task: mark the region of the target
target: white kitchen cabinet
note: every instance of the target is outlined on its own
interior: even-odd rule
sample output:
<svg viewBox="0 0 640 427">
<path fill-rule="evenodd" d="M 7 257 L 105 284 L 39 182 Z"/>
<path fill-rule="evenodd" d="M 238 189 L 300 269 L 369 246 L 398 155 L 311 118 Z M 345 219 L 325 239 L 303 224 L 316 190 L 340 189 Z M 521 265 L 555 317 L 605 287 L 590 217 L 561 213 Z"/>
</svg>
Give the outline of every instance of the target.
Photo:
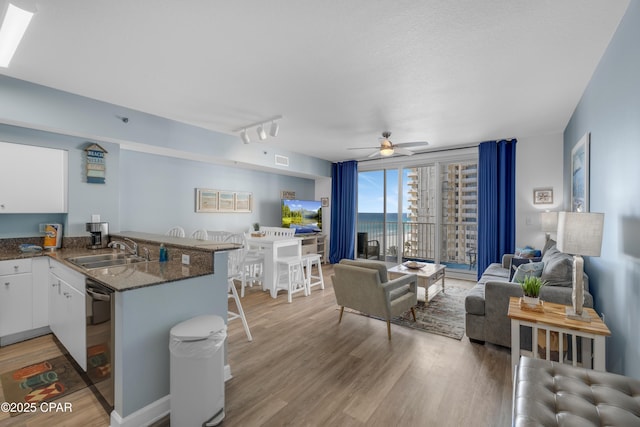
<svg viewBox="0 0 640 427">
<path fill-rule="evenodd" d="M 0 261 L 0 337 L 32 329 L 32 285 L 31 262 L 30 258 L 18 260 Z"/>
<path fill-rule="evenodd" d="M 39 257 L 34 257 L 32 261 L 33 292 L 32 305 L 32 315 L 33 329 L 49 326 L 49 298 L 48 294 L 49 256 L 41 256 Z"/>
<path fill-rule="evenodd" d="M 11 184 L 0 186 L 0 213 L 67 213 L 68 171 L 68 153 L 64 150 L 10 143 L 0 142 L 0 182 Z"/>
<path fill-rule="evenodd" d="M 52 331 L 78 364 L 86 371 L 86 313 L 85 290 L 85 277 L 71 269 L 54 260 L 51 260 L 49 276 L 49 324 Z"/>
</svg>

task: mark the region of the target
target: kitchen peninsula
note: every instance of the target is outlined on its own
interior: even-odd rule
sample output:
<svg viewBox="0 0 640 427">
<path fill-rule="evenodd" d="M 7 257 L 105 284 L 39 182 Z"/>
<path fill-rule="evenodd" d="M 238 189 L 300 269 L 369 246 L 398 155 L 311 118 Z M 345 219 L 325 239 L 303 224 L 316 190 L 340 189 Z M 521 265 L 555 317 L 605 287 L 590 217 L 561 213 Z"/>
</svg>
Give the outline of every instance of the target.
<svg viewBox="0 0 640 427">
<path fill-rule="evenodd" d="M 237 248 L 235 244 L 218 243 L 137 232 L 121 232 L 110 235 L 112 241 L 127 238 L 136 242 L 140 251 L 144 248 L 148 249 L 151 261 L 87 270 L 67 262 L 68 258 L 90 254 L 111 253 L 112 249 L 93 250 L 66 248 L 44 254 L 50 257 L 49 263 L 61 264 L 80 273 L 90 280 L 97 281 L 113 290 L 114 362 L 112 367 L 114 380 L 114 409 L 110 414 L 111 426 L 144 425 L 168 413 L 170 408 L 169 359 L 169 330 L 176 324 L 200 314 L 216 314 L 227 320 L 227 250 Z M 5 248 L 0 251 L 2 259 L 44 258 L 39 254 L 27 255 Z M 161 243 L 169 250 L 169 261 L 160 263 L 158 259 L 158 249 Z M 189 258 L 189 264 L 183 264 L 183 254 Z"/>
</svg>

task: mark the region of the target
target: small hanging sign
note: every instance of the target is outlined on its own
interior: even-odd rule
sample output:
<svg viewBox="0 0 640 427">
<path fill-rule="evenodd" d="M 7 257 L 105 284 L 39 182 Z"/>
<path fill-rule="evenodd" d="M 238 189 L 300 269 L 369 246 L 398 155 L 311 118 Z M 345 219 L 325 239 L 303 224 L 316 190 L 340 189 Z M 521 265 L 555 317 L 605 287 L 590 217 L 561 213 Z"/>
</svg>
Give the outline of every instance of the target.
<svg viewBox="0 0 640 427">
<path fill-rule="evenodd" d="M 86 158 L 86 175 L 87 183 L 101 184 L 105 184 L 106 171 L 105 156 L 108 152 L 99 145 L 94 143 L 92 143 L 85 148 Z"/>
</svg>

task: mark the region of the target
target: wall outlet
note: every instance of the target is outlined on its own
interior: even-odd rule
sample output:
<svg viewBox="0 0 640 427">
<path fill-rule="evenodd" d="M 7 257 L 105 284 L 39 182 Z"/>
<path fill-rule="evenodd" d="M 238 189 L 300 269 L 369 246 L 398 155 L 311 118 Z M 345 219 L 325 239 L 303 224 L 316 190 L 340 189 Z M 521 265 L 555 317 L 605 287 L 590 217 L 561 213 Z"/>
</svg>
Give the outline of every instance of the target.
<svg viewBox="0 0 640 427">
<path fill-rule="evenodd" d="M 190 263 L 190 256 L 186 254 L 182 254 L 182 264 L 189 265 Z"/>
</svg>

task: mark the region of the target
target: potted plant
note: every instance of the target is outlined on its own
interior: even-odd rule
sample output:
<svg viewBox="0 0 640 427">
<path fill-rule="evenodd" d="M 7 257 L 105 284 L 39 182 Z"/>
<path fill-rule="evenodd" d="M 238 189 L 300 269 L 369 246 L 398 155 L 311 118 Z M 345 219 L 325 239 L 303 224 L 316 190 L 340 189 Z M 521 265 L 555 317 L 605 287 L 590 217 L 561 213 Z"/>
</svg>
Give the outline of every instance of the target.
<svg viewBox="0 0 640 427">
<path fill-rule="evenodd" d="M 540 304 L 539 294 L 541 289 L 545 284 L 545 283 L 541 278 L 533 276 L 526 276 L 520 283 L 522 289 L 524 294 L 523 298 L 525 303 L 529 305 L 536 306 Z"/>
</svg>

